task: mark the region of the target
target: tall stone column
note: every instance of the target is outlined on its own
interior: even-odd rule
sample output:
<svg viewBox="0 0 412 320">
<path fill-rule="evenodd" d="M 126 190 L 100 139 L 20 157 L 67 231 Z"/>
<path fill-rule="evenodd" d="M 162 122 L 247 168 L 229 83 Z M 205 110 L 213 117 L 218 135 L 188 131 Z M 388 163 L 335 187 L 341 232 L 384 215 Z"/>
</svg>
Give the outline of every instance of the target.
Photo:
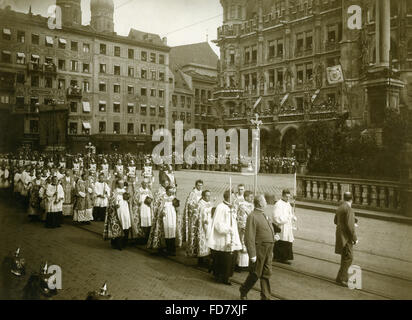
<svg viewBox="0 0 412 320">
<path fill-rule="evenodd" d="M 390 40 L 390 0 L 376 0 L 376 22 L 375 26 L 376 34 L 376 58 L 377 66 L 389 67 Z"/>
</svg>

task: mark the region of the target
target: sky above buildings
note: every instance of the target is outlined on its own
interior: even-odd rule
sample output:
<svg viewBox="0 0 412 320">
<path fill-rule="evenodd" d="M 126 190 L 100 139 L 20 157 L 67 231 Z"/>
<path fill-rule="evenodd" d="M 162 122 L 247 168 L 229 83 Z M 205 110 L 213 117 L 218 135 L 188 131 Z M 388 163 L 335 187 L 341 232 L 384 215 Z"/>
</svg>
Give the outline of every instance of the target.
<svg viewBox="0 0 412 320">
<path fill-rule="evenodd" d="M 128 35 L 130 28 L 158 34 L 162 37 L 168 37 L 168 46 L 175 46 L 203 42 L 208 38 L 210 44 L 218 55 L 220 50 L 210 41 L 217 38 L 217 28 L 222 24 L 223 16 L 223 11 L 219 0 L 114 0 L 115 10 L 114 14 L 115 32 L 121 35 Z M 5 5 L 11 5 L 12 9 L 23 12 L 27 12 L 31 4 L 33 14 L 47 15 L 47 10 L 50 5 L 55 4 L 55 0 L 0 0 L 0 4 Z M 82 21 L 85 26 L 90 23 L 90 0 L 82 0 Z"/>
</svg>

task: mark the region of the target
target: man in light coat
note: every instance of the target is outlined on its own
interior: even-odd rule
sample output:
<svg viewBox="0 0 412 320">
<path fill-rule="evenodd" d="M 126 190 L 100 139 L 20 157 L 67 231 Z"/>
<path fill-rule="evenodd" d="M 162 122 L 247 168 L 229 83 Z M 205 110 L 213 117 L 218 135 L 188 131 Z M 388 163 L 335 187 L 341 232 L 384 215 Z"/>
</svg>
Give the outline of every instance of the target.
<svg viewBox="0 0 412 320">
<path fill-rule="evenodd" d="M 336 234 L 335 253 L 341 255 L 341 265 L 336 280 L 336 284 L 346 287 L 348 286 L 348 270 L 352 263 L 353 259 L 353 245 L 358 243 L 358 242 L 355 230 L 355 221 L 356 221 L 352 207 L 352 194 L 349 192 L 344 192 L 344 202 L 338 208 L 333 222 L 336 224 Z"/>
</svg>

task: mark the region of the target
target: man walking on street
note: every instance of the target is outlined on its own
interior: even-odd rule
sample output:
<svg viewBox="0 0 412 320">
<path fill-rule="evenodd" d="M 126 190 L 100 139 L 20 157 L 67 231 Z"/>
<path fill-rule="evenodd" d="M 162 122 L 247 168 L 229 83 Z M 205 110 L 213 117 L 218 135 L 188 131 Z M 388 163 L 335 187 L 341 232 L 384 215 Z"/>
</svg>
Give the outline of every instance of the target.
<svg viewBox="0 0 412 320">
<path fill-rule="evenodd" d="M 348 286 L 348 270 L 352 263 L 353 259 L 353 245 L 358 243 L 357 237 L 355 231 L 355 218 L 354 213 L 351 207 L 353 199 L 351 192 L 344 192 L 344 201 L 341 206 L 337 209 L 334 221 L 336 225 L 336 234 L 335 253 L 341 255 L 341 265 L 336 280 L 336 284 L 346 287 Z"/>
<path fill-rule="evenodd" d="M 247 294 L 260 277 L 261 291 L 261 300 L 270 300 L 270 284 L 269 280 L 272 272 L 272 265 L 274 241 L 274 231 L 271 223 L 268 218 L 264 213 L 264 209 L 266 206 L 266 201 L 263 195 L 259 195 L 254 200 L 255 209 L 247 218 L 245 237 L 245 243 L 250 258 L 249 267 L 249 275 L 244 283 L 240 288 L 240 296 L 241 300 L 247 300 Z"/>
</svg>

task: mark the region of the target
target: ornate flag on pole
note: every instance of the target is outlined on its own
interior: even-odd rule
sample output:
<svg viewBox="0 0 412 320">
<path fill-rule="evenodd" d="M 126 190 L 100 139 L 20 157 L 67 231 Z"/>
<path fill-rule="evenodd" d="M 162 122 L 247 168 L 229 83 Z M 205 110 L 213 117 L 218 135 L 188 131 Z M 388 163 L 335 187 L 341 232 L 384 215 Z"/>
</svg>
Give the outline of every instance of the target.
<svg viewBox="0 0 412 320">
<path fill-rule="evenodd" d="M 336 65 L 338 66 L 328 67 L 326 68 L 327 74 L 328 83 L 331 84 L 341 83 L 344 81 L 343 77 L 343 73 L 341 65 Z"/>
<path fill-rule="evenodd" d="M 255 103 L 253 107 L 254 110 L 257 106 L 258 106 L 262 99 L 262 97 L 259 97 Z"/>
<path fill-rule="evenodd" d="M 281 101 L 281 105 L 282 107 L 288 98 L 289 96 L 289 93 L 287 93 L 283 98 Z"/>
<path fill-rule="evenodd" d="M 320 88 L 319 90 L 318 88 L 312 96 L 311 99 L 311 103 L 313 103 L 317 97 L 320 92 Z"/>
</svg>

